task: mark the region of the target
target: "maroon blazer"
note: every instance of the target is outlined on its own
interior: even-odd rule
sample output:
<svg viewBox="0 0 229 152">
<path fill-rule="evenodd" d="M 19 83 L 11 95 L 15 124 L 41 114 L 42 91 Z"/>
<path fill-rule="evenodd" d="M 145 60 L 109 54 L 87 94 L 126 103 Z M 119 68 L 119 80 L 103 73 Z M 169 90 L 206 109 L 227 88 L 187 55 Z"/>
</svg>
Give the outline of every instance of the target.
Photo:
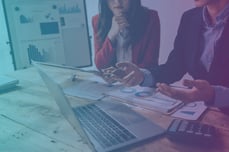
<svg viewBox="0 0 229 152">
<path fill-rule="evenodd" d="M 143 32 L 140 36 L 134 43 L 135 44 L 131 44 L 132 48 L 132 62 L 141 68 L 145 68 L 146 69 L 151 70 L 153 67 L 158 65 L 159 52 L 160 42 L 160 23 L 158 15 L 156 11 L 146 9 L 145 8 L 146 12 L 144 16 L 146 18 L 145 22 L 142 23 L 140 28 Z M 110 39 L 107 37 L 103 43 L 100 43 L 100 40 L 99 40 L 97 35 L 98 31 L 98 23 L 99 15 L 97 15 L 93 17 L 92 22 L 94 33 L 94 43 L 95 57 L 94 61 L 98 69 L 108 68 L 106 67 L 114 66 L 116 63 L 116 54 L 115 49 L 112 45 Z"/>
</svg>

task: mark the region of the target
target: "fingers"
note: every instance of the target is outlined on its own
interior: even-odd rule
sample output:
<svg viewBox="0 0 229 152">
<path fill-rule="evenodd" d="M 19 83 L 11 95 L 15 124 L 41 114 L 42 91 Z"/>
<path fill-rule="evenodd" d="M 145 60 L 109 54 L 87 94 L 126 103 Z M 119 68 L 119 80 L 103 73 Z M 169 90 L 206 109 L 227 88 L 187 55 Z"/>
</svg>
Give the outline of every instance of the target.
<svg viewBox="0 0 229 152">
<path fill-rule="evenodd" d="M 122 81 L 120 82 L 127 86 L 135 86 L 140 84 L 144 79 L 144 75 L 140 69 L 134 64 L 127 62 L 120 62 L 116 64 L 116 67 L 123 70 L 127 73 L 128 73 L 128 75 L 124 77 Z"/>
<path fill-rule="evenodd" d="M 119 79 L 123 79 L 127 74 L 124 70 L 118 69 L 116 69 L 116 70 L 112 72 L 112 76 L 113 74 L 115 78 Z"/>
<path fill-rule="evenodd" d="M 193 90 L 195 90 L 195 93 L 192 94 L 192 99 L 195 100 L 202 100 L 208 102 L 208 101 L 212 101 L 214 99 L 215 93 L 214 89 L 213 88 L 209 83 L 208 81 L 204 80 L 185 80 L 185 85 L 188 84 L 186 85 L 191 85 L 193 86 Z"/>
<path fill-rule="evenodd" d="M 123 67 L 127 67 L 132 63 L 128 62 L 118 62 L 117 64 L 116 62 L 116 67 L 120 68 Z"/>
<path fill-rule="evenodd" d="M 113 15 L 116 16 L 125 16 L 124 12 L 120 10 L 121 11 L 117 11 L 113 12 Z"/>
<path fill-rule="evenodd" d="M 120 16 L 114 16 L 113 15 L 111 28 L 108 34 L 108 37 L 113 41 L 115 40 L 117 36 L 121 31 L 127 27 L 129 27 L 129 24 L 126 18 L 122 15 Z"/>
<path fill-rule="evenodd" d="M 196 80 L 190 80 L 186 79 L 183 81 L 183 85 L 189 87 L 187 88 L 191 88 L 195 86 L 194 81 Z"/>
<path fill-rule="evenodd" d="M 124 22 L 128 24 L 128 22 L 126 18 L 123 14 L 119 15 L 116 15 L 114 16 L 117 23 L 122 22 Z"/>
<path fill-rule="evenodd" d="M 109 67 L 101 70 L 102 74 L 101 75 L 104 80 L 110 84 L 115 83 L 117 81 L 112 73 L 117 69 L 114 67 Z"/>
<path fill-rule="evenodd" d="M 188 89 L 183 90 L 179 89 L 175 89 L 171 87 L 166 84 L 161 83 L 157 83 L 157 91 L 158 91 L 163 94 L 172 98 L 183 101 L 187 102 L 191 102 L 194 101 L 193 98 L 193 93 L 191 89 L 187 90 Z"/>
<path fill-rule="evenodd" d="M 170 97 L 174 96 L 172 94 L 171 88 L 167 85 L 162 83 L 158 83 L 156 84 L 157 88 L 156 91 L 160 92 L 165 95 Z"/>
<path fill-rule="evenodd" d="M 118 78 L 120 78 L 120 79 L 123 78 L 127 74 L 125 70 L 120 69 L 122 68 L 117 68 L 112 66 L 110 67 L 109 67 L 105 69 L 103 69 L 101 70 L 104 76 L 105 75 L 111 77 L 119 79 Z"/>
<path fill-rule="evenodd" d="M 135 71 L 130 72 L 127 76 L 124 77 L 124 78 L 119 81 L 126 86 L 130 87 L 138 85 L 142 82 L 142 77 L 139 76 L 141 75 L 135 74 Z"/>
<path fill-rule="evenodd" d="M 101 70 L 102 72 L 107 74 L 111 73 L 116 70 L 116 68 L 112 66 Z"/>
<path fill-rule="evenodd" d="M 128 62 L 118 62 L 120 63 L 116 63 L 116 67 L 126 71 L 137 71 L 137 69 L 139 69 L 135 64 Z"/>
<path fill-rule="evenodd" d="M 103 75 L 102 77 L 108 84 L 112 84 L 116 82 L 117 82 L 114 78 L 109 75 Z"/>
<path fill-rule="evenodd" d="M 129 87 L 132 86 L 136 86 L 137 84 L 135 80 L 135 72 L 133 71 L 131 72 L 123 78 L 120 82 L 124 84 L 124 85 Z"/>
<path fill-rule="evenodd" d="M 137 66 L 131 63 L 127 62 L 121 62 L 116 64 L 116 67 L 109 68 L 101 70 L 108 76 L 110 76 L 109 79 L 112 79 L 118 81 L 127 86 L 134 86 L 138 85 L 143 81 L 144 77 L 144 76 Z"/>
<path fill-rule="evenodd" d="M 134 86 L 132 84 L 134 77 L 134 71 L 133 71 L 127 75 L 124 77 L 122 77 L 124 78 L 119 81 L 124 84 L 126 86 Z"/>
<path fill-rule="evenodd" d="M 125 29 L 123 28 L 129 27 L 129 24 L 127 20 L 124 16 L 115 16 L 115 20 L 117 24 L 118 24 L 120 29 Z"/>
<path fill-rule="evenodd" d="M 198 89 L 200 89 L 204 88 L 208 85 L 210 84 L 206 81 L 204 80 L 187 80 L 186 78 L 183 82 L 183 86 L 184 85 L 190 88 L 195 87 Z"/>
</svg>

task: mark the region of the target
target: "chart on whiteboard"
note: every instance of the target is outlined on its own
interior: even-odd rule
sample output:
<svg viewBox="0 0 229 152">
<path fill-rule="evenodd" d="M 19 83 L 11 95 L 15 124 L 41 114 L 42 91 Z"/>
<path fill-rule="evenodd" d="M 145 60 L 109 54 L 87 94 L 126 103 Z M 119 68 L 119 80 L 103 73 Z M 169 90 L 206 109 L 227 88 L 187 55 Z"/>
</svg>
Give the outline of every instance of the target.
<svg viewBox="0 0 229 152">
<path fill-rule="evenodd" d="M 12 23 L 9 22 L 10 31 L 12 39 L 14 53 L 15 53 L 16 62 L 20 65 L 27 65 L 31 63 L 31 60 L 42 62 L 51 63 L 60 65 L 77 66 L 81 66 L 89 64 L 88 57 L 90 57 L 90 49 L 89 45 L 85 12 L 84 2 L 81 0 L 54 0 L 45 0 L 37 1 L 20 0 L 11 4 L 10 5 L 10 10 L 8 14 L 9 19 Z M 11 3 L 6 1 L 5 3 Z"/>
</svg>

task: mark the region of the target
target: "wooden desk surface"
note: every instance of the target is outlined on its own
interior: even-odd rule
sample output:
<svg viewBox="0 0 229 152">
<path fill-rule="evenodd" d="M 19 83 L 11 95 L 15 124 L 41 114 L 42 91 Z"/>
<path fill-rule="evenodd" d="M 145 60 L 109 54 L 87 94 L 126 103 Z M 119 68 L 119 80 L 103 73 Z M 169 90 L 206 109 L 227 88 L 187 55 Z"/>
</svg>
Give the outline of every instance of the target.
<svg viewBox="0 0 229 152">
<path fill-rule="evenodd" d="M 0 94 L 0 152 L 76 152 L 84 152 L 91 151 L 87 145 L 83 143 L 80 137 L 73 129 L 61 114 L 54 100 L 48 91 L 37 72 L 34 68 L 17 71 L 9 74 L 7 74 L 20 80 L 19 88 L 6 93 Z M 210 109 L 202 116 L 201 121 L 202 122 L 213 125 L 218 128 L 220 136 L 215 145 L 210 147 L 202 146 L 195 146 L 173 142 L 164 137 L 136 146 L 128 150 L 132 152 L 206 152 L 204 151 L 213 152 L 229 152 L 229 117 L 220 112 L 216 109 Z M 151 111 L 134 108 L 137 111 L 166 129 L 172 119 L 171 117 L 163 114 Z M 75 71 L 52 67 L 45 67 L 47 72 L 61 84 L 67 84 L 68 80 Z M 71 102 L 76 102 L 74 97 L 68 97 Z M 85 77 L 90 75 L 80 72 L 79 73 L 80 75 Z M 82 99 L 77 98 L 80 103 L 87 102 Z"/>
</svg>

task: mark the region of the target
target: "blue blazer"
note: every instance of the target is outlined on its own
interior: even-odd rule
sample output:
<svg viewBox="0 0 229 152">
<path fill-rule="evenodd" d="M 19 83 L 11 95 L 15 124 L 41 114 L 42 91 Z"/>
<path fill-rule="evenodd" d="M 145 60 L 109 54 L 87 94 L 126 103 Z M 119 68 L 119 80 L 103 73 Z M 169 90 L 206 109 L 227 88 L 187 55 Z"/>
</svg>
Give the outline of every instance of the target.
<svg viewBox="0 0 229 152">
<path fill-rule="evenodd" d="M 181 79 L 185 73 L 189 73 L 194 79 L 200 79 L 207 80 L 210 84 L 215 85 L 219 85 L 229 87 L 229 21 L 227 21 L 226 25 L 218 44 L 215 52 L 213 62 L 209 72 L 206 71 L 203 65 L 200 60 L 202 54 L 203 48 L 203 39 L 202 32 L 204 25 L 202 16 L 202 12 L 203 8 L 194 8 L 184 13 L 181 20 L 176 38 L 174 44 L 174 48 L 170 54 L 166 63 L 153 70 L 152 74 L 157 82 L 172 83 Z"/>
</svg>

